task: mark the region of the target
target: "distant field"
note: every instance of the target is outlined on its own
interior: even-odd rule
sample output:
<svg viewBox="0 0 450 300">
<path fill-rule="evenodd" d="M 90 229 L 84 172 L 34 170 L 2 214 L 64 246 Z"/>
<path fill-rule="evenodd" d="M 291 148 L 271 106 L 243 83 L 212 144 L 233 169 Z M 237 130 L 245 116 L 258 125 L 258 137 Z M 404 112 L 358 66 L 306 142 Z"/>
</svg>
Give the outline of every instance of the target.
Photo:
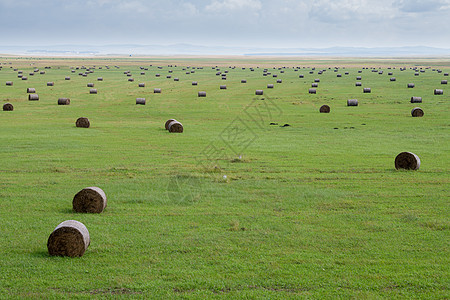
<svg viewBox="0 0 450 300">
<path fill-rule="evenodd" d="M 0 111 L 0 298 L 86 298 L 107 296 L 145 298 L 368 298 L 448 299 L 450 295 L 449 222 L 450 143 L 449 136 L 450 89 L 440 81 L 449 79 L 450 59 L 324 59 L 219 57 L 115 58 L 32 58 L 0 57 L 0 102 L 14 105 L 14 111 Z M 91 244 L 82 258 L 50 257 L 47 251 L 47 238 L 60 222 L 71 219 L 83 222 L 90 232 Z M 72 212 L 72 199 L 77 192 L 90 185 L 104 189 L 109 204 L 102 214 L 81 214 Z M 419 171 L 395 170 L 395 156 L 405 150 L 420 156 L 421 164 Z M 164 129 L 165 122 L 173 117 L 184 125 L 184 133 L 170 133 Z M 78 117 L 88 117 L 92 125 L 88 129 L 74 127 Z M 40 101 L 27 101 L 29 87 L 36 89 Z M 418 105 L 425 113 L 422 118 L 411 118 L 411 110 Z M 320 79 L 316 94 L 307 93 L 315 79 Z M 56 105 L 60 97 L 71 98 L 68 106 Z M 329 114 L 318 113 L 324 103 L 332 107 Z M 90 94 L 86 83 L 93 83 L 99 94 Z M 347 107 L 347 99 L 358 99 L 358 107 Z M 412 96 L 422 97 L 423 103 L 409 103 Z M 146 98 L 146 105 L 136 105 L 136 98 Z M 444 89 L 444 95 L 434 95 L 434 89 Z M 263 96 L 255 96 L 255 90 L 264 90 Z M 198 91 L 206 91 L 207 97 L 198 97 Z M 363 93 L 363 87 L 371 87 L 371 93 Z M 19 70 L 28 80 L 17 78 Z M 154 93 L 154 88 L 161 88 L 161 94 Z"/>
</svg>

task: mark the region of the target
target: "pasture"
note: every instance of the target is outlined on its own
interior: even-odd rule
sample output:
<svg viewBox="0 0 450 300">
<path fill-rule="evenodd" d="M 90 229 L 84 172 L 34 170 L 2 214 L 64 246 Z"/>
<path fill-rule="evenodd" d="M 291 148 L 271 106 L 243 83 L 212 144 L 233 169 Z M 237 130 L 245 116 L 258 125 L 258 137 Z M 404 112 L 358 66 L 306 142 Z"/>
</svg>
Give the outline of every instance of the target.
<svg viewBox="0 0 450 300">
<path fill-rule="evenodd" d="M 449 235 L 449 127 L 450 89 L 442 82 L 450 70 L 450 60 L 324 60 L 252 58 L 30 58 L 0 57 L 0 102 L 13 104 L 14 111 L 0 111 L 0 298 L 85 298 L 110 296 L 131 298 L 326 298 L 385 298 L 448 299 L 450 282 Z M 83 256 L 76 258 L 48 256 L 47 239 L 58 224 L 66 220 L 78 220 L 89 229 L 91 244 Z M 75 213 L 72 209 L 73 196 L 84 188 L 94 186 L 102 188 L 109 202 L 101 214 Z M 394 158 L 405 150 L 420 156 L 420 170 L 395 170 Z M 183 133 L 169 133 L 163 126 L 171 118 L 183 124 Z M 79 117 L 89 118 L 90 128 L 78 128 L 74 124 Z M 29 102 L 27 88 L 34 88 L 39 100 Z M 411 109 L 421 107 L 424 117 L 411 117 Z M 315 79 L 320 79 L 314 95 L 308 92 Z M 331 113 L 318 113 L 323 104 L 330 105 Z M 58 98 L 70 98 L 70 105 L 58 105 Z M 358 99 L 358 106 L 347 106 L 347 99 Z M 410 97 L 422 97 L 423 103 L 410 103 Z M 136 98 L 145 98 L 145 105 L 136 105 Z M 434 89 L 443 89 L 444 95 L 434 95 Z M 28 79 L 17 78 L 20 70 Z M 371 93 L 363 93 L 363 88 L 371 88 Z M 199 97 L 200 90 L 206 92 L 206 97 Z M 263 90 L 263 95 L 256 95 L 255 90 Z"/>
</svg>

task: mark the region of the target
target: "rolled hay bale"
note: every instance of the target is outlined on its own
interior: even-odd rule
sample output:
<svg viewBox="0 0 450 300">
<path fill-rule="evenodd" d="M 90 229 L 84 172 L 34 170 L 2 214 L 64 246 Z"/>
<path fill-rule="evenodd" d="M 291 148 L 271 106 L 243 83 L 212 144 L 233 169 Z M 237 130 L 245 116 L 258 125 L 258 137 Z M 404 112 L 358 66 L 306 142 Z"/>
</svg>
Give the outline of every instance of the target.
<svg viewBox="0 0 450 300">
<path fill-rule="evenodd" d="M 255 95 L 263 95 L 263 90 L 256 90 L 255 93 Z"/>
<path fill-rule="evenodd" d="M 434 95 L 443 95 L 443 90 L 441 89 L 435 89 L 434 91 Z"/>
<path fill-rule="evenodd" d="M 410 102 L 413 103 L 422 103 L 422 97 L 411 97 Z"/>
<path fill-rule="evenodd" d="M 411 113 L 412 117 L 423 117 L 424 115 L 424 113 L 422 109 L 418 107 L 416 107 L 412 109 Z"/>
<path fill-rule="evenodd" d="M 90 94 L 97 94 L 98 93 L 97 89 L 90 89 Z"/>
<path fill-rule="evenodd" d="M 47 82 L 47 86 L 54 86 L 54 82 Z"/>
<path fill-rule="evenodd" d="M 348 99 L 347 102 L 347 106 L 358 106 L 358 100 L 356 99 Z"/>
<path fill-rule="evenodd" d="M 94 83 L 87 83 L 87 87 L 94 87 Z"/>
<path fill-rule="evenodd" d="M 29 94 L 28 99 L 30 101 L 38 101 L 39 99 L 39 98 L 38 94 Z"/>
<path fill-rule="evenodd" d="M 448 84 L 448 81 L 446 80 L 441 80 L 441 84 Z"/>
<path fill-rule="evenodd" d="M 320 81 L 320 79 L 315 79 L 314 82 L 319 83 Z"/>
<path fill-rule="evenodd" d="M 247 83 L 247 80 L 245 79 L 243 79 L 242 78 L 241 83 Z"/>
<path fill-rule="evenodd" d="M 413 153 L 409 152 L 403 152 L 399 154 L 398 154 L 395 159 L 395 168 L 397 169 L 418 170 L 420 166 L 420 160 L 418 156 Z"/>
<path fill-rule="evenodd" d="M 98 76 L 97 81 L 103 81 L 103 77 L 99 77 Z"/>
<path fill-rule="evenodd" d="M 220 89 L 227 89 L 227 86 L 225 85 L 220 85 Z"/>
<path fill-rule="evenodd" d="M 145 83 L 140 83 L 139 82 L 138 87 L 145 87 Z"/>
<path fill-rule="evenodd" d="M 299 78 L 304 78 L 304 76 L 305 75 L 301 74 L 300 73 Z"/>
<path fill-rule="evenodd" d="M 308 94 L 316 94 L 317 92 L 318 91 L 314 88 L 310 88 L 308 92 L 310 93 Z"/>
<path fill-rule="evenodd" d="M 24 76 L 22 76 L 21 79 L 22 80 L 26 81 L 27 79 L 28 81 L 28 77 Z"/>
<path fill-rule="evenodd" d="M 173 121 L 177 121 L 174 119 L 170 119 L 166 121 L 165 124 L 165 129 L 168 130 L 169 130 L 169 124 Z"/>
<path fill-rule="evenodd" d="M 13 111 L 14 108 L 12 104 L 10 103 L 5 103 L 3 106 L 3 111 Z"/>
<path fill-rule="evenodd" d="M 409 88 L 414 88 L 415 86 L 415 84 L 413 83 L 408 83 L 407 86 Z"/>
<path fill-rule="evenodd" d="M 34 88 L 27 88 L 27 93 L 36 93 L 36 89 Z"/>
<path fill-rule="evenodd" d="M 342 77 L 342 74 L 337 74 L 338 79 L 339 78 Z"/>
<path fill-rule="evenodd" d="M 134 82 L 134 79 L 132 78 L 128 78 L 128 82 Z"/>
<path fill-rule="evenodd" d="M 6 81 L 6 86 L 13 86 L 13 82 L 11 81 Z"/>
<path fill-rule="evenodd" d="M 170 122 L 168 126 L 168 131 L 172 133 L 182 133 L 183 131 L 183 125 L 179 122 L 175 120 L 171 122 Z"/>
<path fill-rule="evenodd" d="M 206 91 L 199 91 L 198 93 L 198 97 L 206 97 Z"/>
<path fill-rule="evenodd" d="M 136 105 L 145 105 L 146 103 L 146 98 L 136 98 Z"/>
<path fill-rule="evenodd" d="M 360 87 L 361 85 L 362 87 L 362 83 L 360 82 L 356 82 L 355 85 L 356 86 Z"/>
<path fill-rule="evenodd" d="M 171 79 L 173 77 L 171 75 L 167 75 L 166 77 L 167 79 Z"/>
<path fill-rule="evenodd" d="M 68 75 L 67 77 L 66 75 L 65 80 L 70 80 L 71 79 Z"/>
<path fill-rule="evenodd" d="M 179 78 L 174 78 L 174 81 L 178 82 L 179 80 Z"/>
<path fill-rule="evenodd" d="M 68 220 L 59 224 L 50 235 L 47 242 L 47 246 L 49 255 L 54 256 L 82 257 L 90 244 L 90 236 L 88 231 L 85 225 L 80 222 L 73 220 Z"/>
<path fill-rule="evenodd" d="M 162 91 L 162 89 L 160 88 L 154 88 L 154 93 L 161 93 Z"/>
<path fill-rule="evenodd" d="M 282 83 L 282 79 L 277 79 L 276 83 L 277 82 L 278 83 Z"/>
<path fill-rule="evenodd" d="M 198 84 L 198 82 L 197 81 L 193 81 L 192 84 L 193 86 L 197 86 Z"/>
<path fill-rule="evenodd" d="M 312 83 L 311 86 L 313 88 L 318 87 L 318 83 Z"/>
<path fill-rule="evenodd" d="M 326 105 L 322 105 L 319 110 L 320 113 L 329 113 L 330 111 L 330 106 Z"/>
<path fill-rule="evenodd" d="M 391 77 L 390 80 L 392 82 L 396 81 L 396 78 L 395 77 Z"/>
<path fill-rule="evenodd" d="M 371 88 L 363 88 L 363 93 L 371 93 Z"/>
<path fill-rule="evenodd" d="M 58 105 L 69 105 L 70 103 L 70 99 L 68 98 L 59 98 L 58 101 Z"/>
<path fill-rule="evenodd" d="M 268 83 L 267 88 L 274 88 L 274 84 L 269 84 Z"/>
<path fill-rule="evenodd" d="M 107 200 L 106 196 L 104 192 L 101 188 L 95 187 L 88 187 L 83 189 L 76 194 L 73 199 L 73 210 L 79 213 L 101 213 L 106 208 L 107 204 Z"/>
<path fill-rule="evenodd" d="M 362 76 L 358 76 L 357 75 L 356 80 L 362 80 Z"/>
<path fill-rule="evenodd" d="M 89 119 L 84 117 L 81 117 L 76 120 L 76 127 L 84 128 L 88 128 L 90 127 L 90 123 Z"/>
</svg>

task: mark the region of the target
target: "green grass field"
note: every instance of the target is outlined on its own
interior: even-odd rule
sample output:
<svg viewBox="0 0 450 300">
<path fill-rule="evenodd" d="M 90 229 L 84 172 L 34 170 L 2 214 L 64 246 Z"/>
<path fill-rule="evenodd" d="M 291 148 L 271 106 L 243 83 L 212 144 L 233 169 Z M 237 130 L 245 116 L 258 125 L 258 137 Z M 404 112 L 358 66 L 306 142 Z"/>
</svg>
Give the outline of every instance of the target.
<svg viewBox="0 0 450 300">
<path fill-rule="evenodd" d="M 0 111 L 0 298 L 85 298 L 110 296 L 128 298 L 312 298 L 316 299 L 339 298 L 375 299 L 380 298 L 450 299 L 449 218 L 449 128 L 450 89 L 440 83 L 450 70 L 450 60 L 320 60 L 239 58 L 111 58 L 81 59 L 0 57 L 0 102 L 14 104 L 14 112 Z M 82 258 L 50 257 L 46 246 L 49 235 L 60 222 L 71 219 L 83 222 L 90 232 L 91 244 Z M 72 212 L 72 199 L 77 192 L 90 185 L 104 189 L 109 204 L 102 214 L 81 214 Z M 404 150 L 420 156 L 421 166 L 418 171 L 395 170 L 395 156 Z M 163 124 L 173 117 L 185 126 L 182 134 L 168 133 Z M 88 129 L 74 127 L 78 117 L 88 117 L 92 125 Z M 40 101 L 27 101 L 27 87 L 36 88 Z M 411 118 L 411 109 L 420 106 L 426 114 L 421 118 Z M 321 79 L 315 96 L 307 93 L 315 78 Z M 56 101 L 62 97 L 71 98 L 70 106 L 59 106 Z M 331 106 L 331 114 L 319 114 L 319 107 L 324 104 Z M 83 65 L 94 70 L 87 77 L 79 76 Z M 356 98 L 359 102 L 358 107 L 346 107 L 346 100 Z M 88 82 L 94 82 L 98 95 L 89 94 Z M 410 104 L 411 96 L 421 96 L 424 103 Z M 136 97 L 146 97 L 147 105 L 135 105 Z M 424 71 L 418 77 L 411 68 L 417 66 Z M 444 89 L 444 95 L 432 95 L 435 88 Z M 17 78 L 18 70 L 28 77 L 27 81 Z M 124 71 L 130 71 L 135 82 L 130 82 Z M 223 81 L 217 70 L 229 72 Z M 255 96 L 256 89 L 264 89 L 264 96 Z M 372 72 L 371 67 L 383 69 L 383 74 Z M 363 94 L 363 87 L 371 87 L 372 93 Z M 198 91 L 206 91 L 206 98 L 197 97 Z M 153 88 L 162 88 L 162 94 L 153 94 Z M 407 89 L 407 83 L 415 83 L 415 88 Z M 263 77 L 264 67 L 272 74 Z M 13 81 L 13 86 L 6 86 L 5 81 Z"/>
</svg>

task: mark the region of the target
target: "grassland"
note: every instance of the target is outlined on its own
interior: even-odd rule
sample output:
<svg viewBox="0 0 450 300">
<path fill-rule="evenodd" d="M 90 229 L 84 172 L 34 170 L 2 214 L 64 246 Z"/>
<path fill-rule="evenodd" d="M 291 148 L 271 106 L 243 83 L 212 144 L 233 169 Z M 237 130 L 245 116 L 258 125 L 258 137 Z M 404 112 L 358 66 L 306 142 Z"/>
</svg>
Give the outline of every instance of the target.
<svg viewBox="0 0 450 300">
<path fill-rule="evenodd" d="M 1 57 L 0 102 L 14 104 L 14 112 L 0 111 L 0 298 L 90 298 L 94 297 L 175 298 L 385 298 L 448 299 L 450 282 L 449 235 L 449 89 L 440 82 L 450 70 L 450 62 L 443 60 L 324 60 L 209 58 L 124 58 L 66 59 Z M 46 246 L 48 236 L 59 223 L 70 218 L 84 223 L 90 232 L 91 244 L 82 258 L 49 257 Z M 72 198 L 79 190 L 89 186 L 101 186 L 108 198 L 108 206 L 102 214 L 77 214 L 72 211 Z M 399 171 L 394 168 L 394 157 L 405 150 L 420 156 L 421 166 L 418 171 Z M 184 124 L 184 134 L 170 134 L 164 128 L 165 121 L 172 117 Z M 75 128 L 77 117 L 89 117 L 91 129 Z M 426 112 L 423 118 L 411 118 L 410 110 L 419 105 Z M 40 101 L 27 101 L 27 87 L 36 88 Z M 316 96 L 307 93 L 315 78 L 321 78 Z M 322 103 L 331 106 L 331 114 L 318 114 Z M 57 106 L 59 97 L 71 98 L 70 106 Z M 359 107 L 346 107 L 346 99 L 358 98 Z M 89 95 L 88 82 L 94 82 L 99 94 Z M 409 102 L 411 96 L 421 96 L 424 102 L 418 105 Z M 146 97 L 147 106 L 135 105 L 136 97 Z M 81 76 L 83 65 L 94 70 L 86 77 Z M 444 88 L 444 95 L 433 96 L 434 88 Z M 19 80 L 15 68 L 22 71 L 27 81 Z M 130 71 L 135 81 L 130 83 L 123 71 Z M 417 66 L 424 71 L 417 77 L 411 68 Z M 355 87 L 356 76 L 362 76 L 362 87 Z M 207 91 L 207 98 L 197 98 L 197 91 Z M 362 94 L 363 87 L 372 87 L 372 94 Z M 228 71 L 226 81 L 215 73 Z M 264 96 L 255 96 L 255 89 L 264 89 Z M 372 72 L 371 67 L 383 69 L 383 74 Z M 162 88 L 162 94 L 153 94 L 153 88 Z M 412 89 L 405 88 L 411 81 L 417 86 Z M 264 67 L 272 74 L 263 77 Z M 137 87 L 140 82 L 146 82 L 146 88 Z M 55 83 L 53 87 L 45 86 L 49 80 Z M 271 82 L 275 89 L 265 88 Z M 218 89 L 226 83 L 227 90 Z M 11 80 L 14 86 L 4 85 Z"/>
</svg>

